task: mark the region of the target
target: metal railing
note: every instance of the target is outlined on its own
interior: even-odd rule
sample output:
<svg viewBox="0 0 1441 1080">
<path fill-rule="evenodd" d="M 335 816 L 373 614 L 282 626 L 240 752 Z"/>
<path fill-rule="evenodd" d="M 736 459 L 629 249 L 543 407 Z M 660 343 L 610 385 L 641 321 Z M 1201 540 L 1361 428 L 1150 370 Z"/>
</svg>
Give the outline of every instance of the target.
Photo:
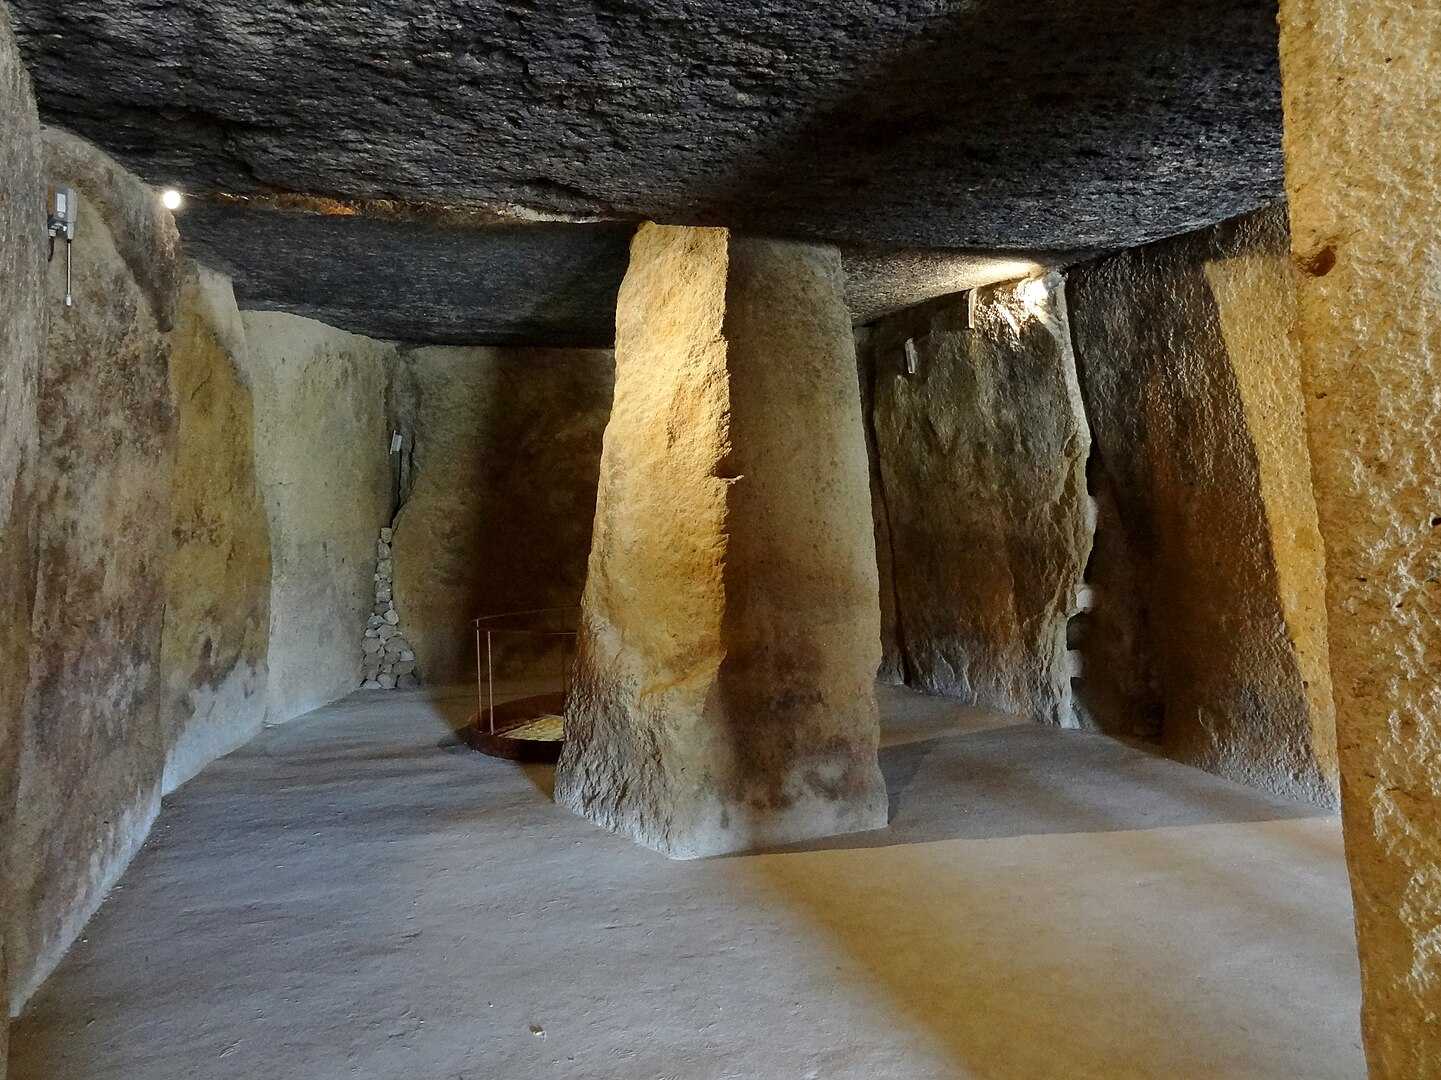
<svg viewBox="0 0 1441 1080">
<path fill-rule="evenodd" d="M 507 635 L 559 639 L 561 643 L 561 689 L 562 702 L 569 694 L 570 659 L 577 634 L 577 629 L 554 629 L 554 625 L 564 621 L 573 627 L 578 620 L 580 607 L 539 608 L 482 616 L 473 620 L 477 668 L 477 727 L 486 724 L 490 735 L 495 735 L 495 703 L 494 680 L 495 644 L 496 635 Z M 546 619 L 552 620 L 552 627 L 543 626 Z"/>
</svg>

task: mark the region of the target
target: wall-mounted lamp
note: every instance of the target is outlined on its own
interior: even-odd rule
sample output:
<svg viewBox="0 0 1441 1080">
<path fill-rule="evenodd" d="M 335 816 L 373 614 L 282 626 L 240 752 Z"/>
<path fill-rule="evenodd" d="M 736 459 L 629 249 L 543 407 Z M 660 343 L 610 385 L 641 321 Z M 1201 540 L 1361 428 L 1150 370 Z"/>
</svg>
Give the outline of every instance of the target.
<svg viewBox="0 0 1441 1080">
<path fill-rule="evenodd" d="M 977 290 L 972 289 L 965 292 L 965 309 L 966 329 L 975 330 L 978 304 Z"/>
<path fill-rule="evenodd" d="M 918 352 L 913 338 L 907 338 L 904 343 L 905 372 L 909 377 L 917 374 L 919 361 Z"/>
<path fill-rule="evenodd" d="M 53 260 L 56 237 L 64 237 L 66 245 L 66 286 L 64 302 L 67 307 L 73 306 L 71 279 L 71 247 L 74 238 L 78 213 L 78 202 L 73 188 L 62 186 L 49 189 L 47 203 L 47 233 L 49 237 L 49 258 Z"/>
<path fill-rule="evenodd" d="M 168 188 L 163 191 L 161 198 L 162 203 L 167 210 L 174 211 L 179 209 L 184 201 L 181 192 L 173 188 Z"/>
</svg>

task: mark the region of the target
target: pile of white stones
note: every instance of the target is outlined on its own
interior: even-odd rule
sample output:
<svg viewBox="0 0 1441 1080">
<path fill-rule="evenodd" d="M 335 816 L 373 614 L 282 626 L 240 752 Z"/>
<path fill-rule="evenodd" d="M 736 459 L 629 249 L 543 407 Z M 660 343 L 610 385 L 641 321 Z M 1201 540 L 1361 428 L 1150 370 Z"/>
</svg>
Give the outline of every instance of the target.
<svg viewBox="0 0 1441 1080">
<path fill-rule="evenodd" d="M 410 689 L 419 686 L 415 654 L 399 628 L 400 618 L 393 601 L 393 564 L 390 544 L 394 531 L 389 527 L 381 529 L 377 549 L 377 568 L 374 576 L 376 601 L 363 640 L 362 689 Z"/>
</svg>

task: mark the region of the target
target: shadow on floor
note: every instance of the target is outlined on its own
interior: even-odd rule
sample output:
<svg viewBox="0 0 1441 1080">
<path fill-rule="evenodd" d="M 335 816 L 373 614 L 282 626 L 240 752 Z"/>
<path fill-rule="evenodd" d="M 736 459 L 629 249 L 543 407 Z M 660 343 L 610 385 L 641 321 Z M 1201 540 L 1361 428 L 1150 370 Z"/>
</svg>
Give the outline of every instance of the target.
<svg viewBox="0 0 1441 1080">
<path fill-rule="evenodd" d="M 1103 735 L 1031 725 L 1020 725 L 883 747 L 879 755 L 890 798 L 890 824 L 886 830 L 828 838 L 775 850 L 813 850 L 886 846 L 952 839 L 979 839 L 1063 833 L 1091 833 L 1195 825 L 1332 817 L 1331 811 L 1266 795 Z"/>
</svg>

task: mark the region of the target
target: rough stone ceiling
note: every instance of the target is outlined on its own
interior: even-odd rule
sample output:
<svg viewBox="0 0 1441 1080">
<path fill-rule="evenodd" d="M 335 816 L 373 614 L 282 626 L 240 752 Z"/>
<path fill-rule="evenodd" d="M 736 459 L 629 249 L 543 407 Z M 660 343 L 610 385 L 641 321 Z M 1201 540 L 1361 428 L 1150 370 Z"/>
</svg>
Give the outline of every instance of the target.
<svg viewBox="0 0 1441 1080">
<path fill-rule="evenodd" d="M 544 248 L 558 268 L 552 303 L 532 304 L 514 320 L 518 334 L 551 317 L 556 340 L 593 333 L 562 314 L 595 302 L 563 269 L 612 265 L 617 231 L 585 231 L 590 254 L 572 263 L 581 238 L 520 241 L 517 229 L 467 229 L 446 219 L 455 207 L 510 219 L 651 220 L 708 224 L 867 246 L 869 265 L 888 247 L 1048 251 L 1123 247 L 1209 223 L 1279 197 L 1281 185 L 1279 82 L 1274 5 L 1258 0 L 1066 0 L 941 2 L 917 0 L 590 0 L 437 0 L 311 0 L 258 5 L 240 0 L 9 0 L 46 119 L 90 137 L 155 184 L 174 184 L 204 202 L 182 227 L 201 254 L 267 270 L 238 284 L 277 303 L 311 304 L 313 314 L 386 306 L 377 292 L 306 299 L 306 279 L 330 244 L 340 253 L 370 227 L 395 276 L 433 281 L 433 332 L 398 306 L 381 320 L 422 341 L 490 334 L 507 316 L 499 293 L 490 316 L 470 320 L 489 286 L 447 289 L 436 253 L 452 232 L 451 269 L 483 263 L 506 296 L 544 286 L 543 260 L 507 277 L 506 265 Z M 253 229 L 255 205 L 203 197 L 279 193 L 357 200 L 393 199 L 413 207 L 448 207 L 433 224 L 265 208 L 264 213 L 318 219 Z"/>
</svg>

